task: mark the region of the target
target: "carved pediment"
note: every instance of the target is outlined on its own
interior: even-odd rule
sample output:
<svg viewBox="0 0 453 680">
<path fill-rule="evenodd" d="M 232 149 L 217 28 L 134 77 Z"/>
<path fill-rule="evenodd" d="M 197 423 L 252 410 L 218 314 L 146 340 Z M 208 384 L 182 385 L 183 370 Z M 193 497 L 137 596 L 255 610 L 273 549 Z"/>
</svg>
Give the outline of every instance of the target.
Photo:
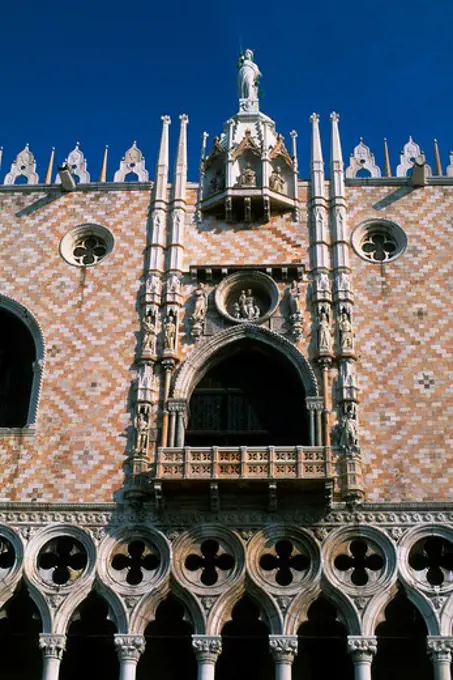
<svg viewBox="0 0 453 680">
<path fill-rule="evenodd" d="M 277 141 L 274 147 L 270 150 L 269 158 L 272 160 L 278 157 L 280 157 L 286 162 L 288 166 L 293 167 L 293 160 L 289 154 L 285 146 L 283 137 L 280 133 L 277 137 Z"/>
<path fill-rule="evenodd" d="M 252 135 L 251 130 L 247 129 L 245 133 L 244 137 L 237 148 L 232 152 L 233 160 L 235 160 L 246 151 L 250 151 L 256 155 L 261 157 L 261 148 L 253 138 Z"/>
</svg>

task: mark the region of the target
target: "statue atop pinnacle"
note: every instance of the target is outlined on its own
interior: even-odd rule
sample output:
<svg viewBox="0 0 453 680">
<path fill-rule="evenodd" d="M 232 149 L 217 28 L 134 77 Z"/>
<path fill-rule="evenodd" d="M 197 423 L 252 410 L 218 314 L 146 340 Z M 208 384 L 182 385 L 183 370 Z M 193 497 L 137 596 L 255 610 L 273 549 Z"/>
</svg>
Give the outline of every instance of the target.
<svg viewBox="0 0 453 680">
<path fill-rule="evenodd" d="M 254 52 L 250 49 L 246 49 L 239 59 L 238 86 L 238 90 L 240 105 L 240 110 L 247 111 L 258 111 L 258 84 L 262 74 L 254 60 Z"/>
</svg>

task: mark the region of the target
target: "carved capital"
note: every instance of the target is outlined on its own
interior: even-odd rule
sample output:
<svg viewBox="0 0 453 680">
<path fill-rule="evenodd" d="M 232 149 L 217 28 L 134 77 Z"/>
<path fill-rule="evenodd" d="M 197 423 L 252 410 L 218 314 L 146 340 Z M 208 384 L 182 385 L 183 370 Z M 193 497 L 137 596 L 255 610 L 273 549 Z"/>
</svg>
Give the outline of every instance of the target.
<svg viewBox="0 0 453 680">
<path fill-rule="evenodd" d="M 453 637 L 435 636 L 427 636 L 427 644 L 428 652 L 434 661 L 441 661 L 450 664 L 452 660 L 453 642 Z"/>
<path fill-rule="evenodd" d="M 66 635 L 62 634 L 46 634 L 42 633 L 39 637 L 39 646 L 42 651 L 45 658 L 55 658 L 61 660 L 66 647 Z"/>
<path fill-rule="evenodd" d="M 137 662 L 144 651 L 146 646 L 145 638 L 141 635 L 130 635 L 115 634 L 114 639 L 115 645 L 120 661 L 124 661 L 124 660 Z"/>
<path fill-rule="evenodd" d="M 377 650 L 377 640 L 375 636 L 348 636 L 347 643 L 349 653 L 351 654 L 354 661 L 365 662 L 371 663 L 374 656 Z"/>
<path fill-rule="evenodd" d="M 198 663 L 210 663 L 215 664 L 217 657 L 221 654 L 222 648 L 222 643 L 221 636 L 197 635 L 192 635 L 192 644 Z"/>
<path fill-rule="evenodd" d="M 271 653 L 275 662 L 278 663 L 292 663 L 297 652 L 298 644 L 298 640 L 297 636 L 283 635 L 269 635 L 269 644 Z"/>
</svg>

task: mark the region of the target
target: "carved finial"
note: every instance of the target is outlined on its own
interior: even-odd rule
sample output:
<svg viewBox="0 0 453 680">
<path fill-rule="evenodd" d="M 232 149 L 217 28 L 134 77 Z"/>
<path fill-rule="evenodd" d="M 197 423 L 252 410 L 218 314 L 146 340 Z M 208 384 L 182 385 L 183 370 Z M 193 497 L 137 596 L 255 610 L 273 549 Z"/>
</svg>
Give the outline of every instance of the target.
<svg viewBox="0 0 453 680">
<path fill-rule="evenodd" d="M 330 115 L 330 119 L 333 121 L 339 121 L 340 117 L 339 113 L 333 112 Z"/>
<path fill-rule="evenodd" d="M 391 170 L 389 152 L 387 138 L 384 138 L 384 175 L 387 177 L 391 177 Z"/>
<path fill-rule="evenodd" d="M 355 147 L 350 159 L 350 164 L 346 171 L 346 177 L 351 178 L 355 178 L 360 170 L 367 170 L 370 174 L 371 177 L 380 177 L 381 173 L 380 169 L 376 164 L 374 155 L 368 146 L 364 144 L 362 137 L 360 137 L 360 143 Z"/>
<path fill-rule="evenodd" d="M 441 176 L 443 175 L 442 166 L 440 155 L 439 147 L 437 139 L 434 139 L 434 153 L 435 165 L 436 175 Z"/>
<path fill-rule="evenodd" d="M 129 174 L 133 174 L 136 176 L 138 181 L 149 181 L 149 174 L 145 166 L 145 160 L 141 151 L 137 146 L 135 140 L 131 147 L 126 152 L 123 159 L 121 161 L 120 166 L 114 177 L 114 182 L 124 182 Z"/>
<path fill-rule="evenodd" d="M 87 163 L 84 155 L 79 147 L 81 143 L 77 142 L 75 147 L 69 154 L 66 160 L 70 173 L 79 178 L 80 183 L 90 183 L 90 175 L 87 170 Z M 56 179 L 57 184 L 61 184 L 61 178 L 59 174 Z"/>
<path fill-rule="evenodd" d="M 99 182 L 103 183 L 106 182 L 107 168 L 108 149 L 108 145 L 105 145 L 101 170 L 99 178 Z"/>
<path fill-rule="evenodd" d="M 181 122 L 182 123 L 187 123 L 189 122 L 189 118 L 187 114 L 184 113 L 179 115 L 179 119 Z"/>
<path fill-rule="evenodd" d="M 49 159 L 48 166 L 45 179 L 45 184 L 51 184 L 52 182 L 53 167 L 54 163 L 55 151 L 55 147 L 52 147 L 51 152 Z"/>
<path fill-rule="evenodd" d="M 310 122 L 314 123 L 315 122 L 319 122 L 320 118 L 319 114 L 313 112 L 310 117 Z"/>
<path fill-rule="evenodd" d="M 3 147 L 0 147 L 0 170 L 2 166 L 3 151 Z"/>
<path fill-rule="evenodd" d="M 20 176 L 26 177 L 28 184 L 38 184 L 39 180 L 38 174 L 36 172 L 36 164 L 33 153 L 29 150 L 29 144 L 27 143 L 22 151 L 18 154 L 16 158 L 12 163 L 10 171 L 6 176 L 4 182 L 5 185 L 11 185 L 15 183 L 16 179 Z"/>
</svg>

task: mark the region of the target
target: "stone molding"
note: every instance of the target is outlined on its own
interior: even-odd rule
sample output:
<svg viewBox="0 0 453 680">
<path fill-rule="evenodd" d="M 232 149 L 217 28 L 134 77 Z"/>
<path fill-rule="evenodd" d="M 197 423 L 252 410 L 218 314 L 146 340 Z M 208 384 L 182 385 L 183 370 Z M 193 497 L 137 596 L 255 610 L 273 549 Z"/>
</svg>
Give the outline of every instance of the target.
<svg viewBox="0 0 453 680">
<path fill-rule="evenodd" d="M 61 660 L 66 647 L 66 635 L 62 634 L 49 634 L 41 633 L 39 637 L 39 646 L 42 651 L 45 658 L 53 658 Z"/>
<path fill-rule="evenodd" d="M 115 634 L 114 638 L 114 642 L 120 661 L 131 661 L 138 662 L 141 655 L 145 650 L 147 644 L 143 635 Z"/>
<path fill-rule="evenodd" d="M 198 663 L 207 663 L 214 664 L 222 651 L 222 640 L 221 636 L 215 636 L 196 634 L 192 636 L 192 644 Z"/>
<path fill-rule="evenodd" d="M 275 662 L 278 663 L 292 663 L 297 653 L 298 647 L 298 640 L 297 636 L 289 635 L 269 635 L 269 644 L 271 653 Z"/>
</svg>

